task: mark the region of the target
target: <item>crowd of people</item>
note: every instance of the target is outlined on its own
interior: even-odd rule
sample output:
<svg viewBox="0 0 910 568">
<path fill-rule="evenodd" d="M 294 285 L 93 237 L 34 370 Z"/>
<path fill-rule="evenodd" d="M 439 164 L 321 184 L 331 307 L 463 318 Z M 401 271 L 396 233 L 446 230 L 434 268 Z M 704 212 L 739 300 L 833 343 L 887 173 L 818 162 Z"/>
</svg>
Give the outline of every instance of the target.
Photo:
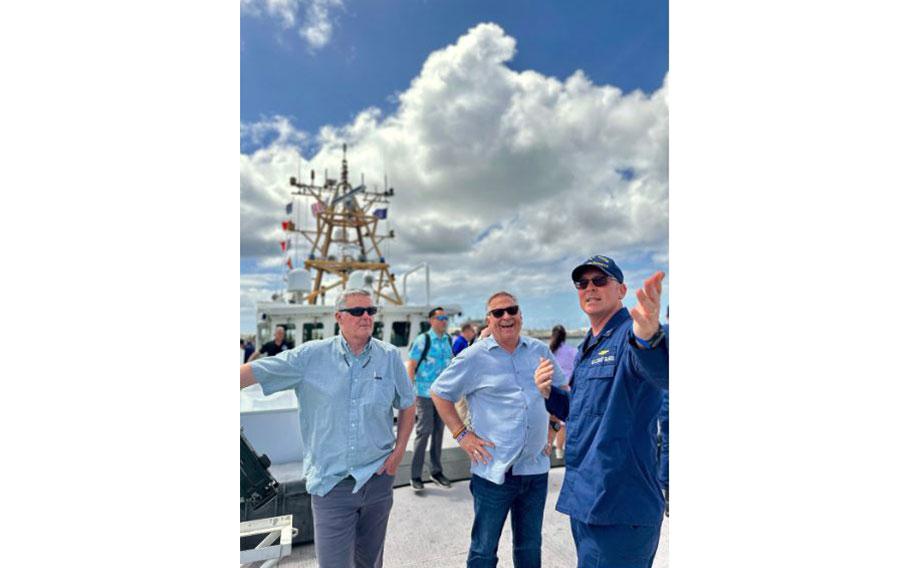
<svg viewBox="0 0 910 568">
<path fill-rule="evenodd" d="M 375 310 L 369 290 L 345 289 L 335 301 L 335 317 L 341 333 L 330 339 L 307 342 L 296 348 L 284 341 L 284 330 L 277 329 L 271 346 L 254 353 L 240 368 L 241 388 L 259 382 L 265 395 L 289 388 L 297 392 L 301 430 L 304 440 L 304 474 L 312 502 L 317 561 L 323 567 L 382 566 L 382 552 L 392 500 L 392 484 L 416 421 L 416 434 L 410 474 L 412 489 L 422 491 L 426 449 L 429 444 L 429 479 L 443 487 L 451 487 L 440 460 L 446 428 L 471 462 L 470 488 L 474 511 L 467 567 L 496 566 L 499 541 L 507 515 L 511 514 L 513 564 L 518 568 L 541 566 L 542 529 L 552 449 L 565 463 L 565 476 L 555 509 L 569 516 L 579 566 L 650 567 L 656 552 L 668 493 L 666 462 L 668 443 L 669 328 L 659 322 L 663 272 L 654 272 L 635 293 L 636 304 L 630 311 L 622 305 L 628 289 L 621 269 L 608 257 L 597 254 L 577 266 L 571 274 L 580 306 L 591 326 L 578 348 L 566 344 L 566 329 L 555 326 L 549 344 L 521 334 L 523 315 L 517 296 L 505 289 L 491 294 L 486 303 L 486 326 L 480 333 L 467 323 L 454 340 L 447 334 L 449 315 L 439 306 L 427 313 L 429 328 L 411 344 L 405 364 L 394 346 L 372 338 Z M 398 409 L 397 432 L 393 422 L 393 409 Z"/>
</svg>

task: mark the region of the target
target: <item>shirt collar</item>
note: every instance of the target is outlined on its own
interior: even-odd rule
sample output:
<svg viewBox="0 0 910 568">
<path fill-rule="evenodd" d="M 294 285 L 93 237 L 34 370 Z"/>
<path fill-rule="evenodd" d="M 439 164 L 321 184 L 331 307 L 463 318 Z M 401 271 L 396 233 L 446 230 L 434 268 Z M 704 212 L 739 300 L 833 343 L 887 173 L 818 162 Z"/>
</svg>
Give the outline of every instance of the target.
<svg viewBox="0 0 910 568">
<path fill-rule="evenodd" d="M 594 342 L 591 342 L 592 329 L 589 329 L 582 343 L 583 347 L 587 348 L 590 344 L 598 342 L 603 338 L 609 338 L 617 327 L 631 317 L 628 311 L 625 307 L 623 307 L 613 315 L 594 340 Z"/>
<path fill-rule="evenodd" d="M 341 355 L 350 355 L 354 357 L 360 358 L 367 355 L 371 352 L 373 337 L 369 338 L 362 352 L 358 355 L 354 355 L 349 345 L 343 336 L 340 332 L 336 337 L 335 335 L 336 348 Z"/>
<path fill-rule="evenodd" d="M 491 335 L 484 339 L 483 339 L 481 344 L 485 349 L 489 351 L 495 348 L 501 348 L 495 339 L 493 335 Z M 529 342 L 527 336 L 520 335 L 519 338 L 518 346 L 527 346 Z"/>
</svg>

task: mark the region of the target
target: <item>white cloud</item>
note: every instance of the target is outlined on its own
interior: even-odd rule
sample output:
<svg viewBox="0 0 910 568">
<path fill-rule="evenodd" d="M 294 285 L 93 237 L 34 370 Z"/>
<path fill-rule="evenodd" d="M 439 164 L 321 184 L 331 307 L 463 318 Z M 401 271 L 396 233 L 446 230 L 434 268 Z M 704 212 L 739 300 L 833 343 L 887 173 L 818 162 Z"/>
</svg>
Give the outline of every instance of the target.
<svg viewBox="0 0 910 568">
<path fill-rule="evenodd" d="M 304 173 L 314 168 L 319 180 L 327 168 L 331 178 L 339 174 L 342 142 L 347 142 L 351 177 L 358 180 L 362 171 L 369 185 L 381 184 L 384 172 L 397 193 L 389 208 L 390 224 L 397 234 L 390 258 L 396 271 L 425 259 L 432 264 L 434 297 L 464 297 L 466 288 L 480 297 L 507 281 L 519 294 L 544 295 L 565 288 L 571 266 L 584 256 L 601 252 L 642 263 L 665 263 L 668 255 L 668 137 L 667 84 L 649 96 L 638 91 L 625 94 L 611 85 L 596 85 L 580 70 L 564 80 L 529 71 L 517 72 L 506 65 L 516 54 L 516 41 L 495 24 L 479 24 L 453 44 L 430 55 L 408 88 L 397 97 L 397 110 L 384 118 L 376 108 L 364 109 L 351 123 L 338 126 L 327 125 L 311 137 L 297 131 L 279 117 L 244 127 L 251 137 L 257 128 L 281 132 L 271 144 L 241 158 L 242 256 L 256 257 L 275 250 L 284 203 L 289 200 L 288 176 L 297 175 L 298 160 Z M 305 140 L 319 149 L 309 160 L 301 158 L 295 145 Z"/>
<path fill-rule="evenodd" d="M 264 12 L 269 16 L 279 19 L 283 28 L 287 29 L 297 26 L 299 22 L 298 34 L 306 41 L 310 48 L 316 50 L 325 46 L 331 39 L 333 31 L 333 24 L 331 16 L 331 11 L 343 7 L 343 0 L 241 0 L 241 12 L 255 16 L 262 16 Z M 304 16 L 300 22 L 299 13 L 303 7 Z"/>
</svg>

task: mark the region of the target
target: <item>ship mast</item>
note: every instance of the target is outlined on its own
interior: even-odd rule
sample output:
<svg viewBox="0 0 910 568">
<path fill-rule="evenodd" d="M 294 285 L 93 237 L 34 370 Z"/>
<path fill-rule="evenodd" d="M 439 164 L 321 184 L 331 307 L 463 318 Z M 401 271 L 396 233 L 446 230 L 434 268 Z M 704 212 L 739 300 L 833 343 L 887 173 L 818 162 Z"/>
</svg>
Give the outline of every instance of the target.
<svg viewBox="0 0 910 568">
<path fill-rule="evenodd" d="M 291 194 L 314 198 L 312 209 L 316 224 L 316 228 L 292 228 L 296 232 L 302 234 L 312 246 L 304 266 L 307 270 L 316 269 L 312 290 L 303 300 L 314 305 L 320 297 L 324 300 L 326 291 L 337 287 L 346 288 L 351 274 L 356 271 L 376 272 L 378 276 L 369 287 L 377 304 L 382 299 L 389 303 L 399 305 L 403 303 L 395 285 L 394 277 L 380 251 L 380 244 L 386 239 L 394 238 L 394 230 L 385 235 L 378 232 L 379 221 L 385 218 L 388 208 L 374 208 L 379 205 L 388 203 L 390 197 L 394 196 L 394 188 L 385 189 L 381 192 L 367 190 L 363 183 L 355 187 L 348 182 L 348 168 L 344 143 L 340 181 L 326 178 L 321 186 L 315 184 L 315 172 L 311 170 L 309 183 L 303 183 L 292 176 L 289 184 L 297 189 Z M 337 277 L 329 283 L 332 276 Z"/>
</svg>

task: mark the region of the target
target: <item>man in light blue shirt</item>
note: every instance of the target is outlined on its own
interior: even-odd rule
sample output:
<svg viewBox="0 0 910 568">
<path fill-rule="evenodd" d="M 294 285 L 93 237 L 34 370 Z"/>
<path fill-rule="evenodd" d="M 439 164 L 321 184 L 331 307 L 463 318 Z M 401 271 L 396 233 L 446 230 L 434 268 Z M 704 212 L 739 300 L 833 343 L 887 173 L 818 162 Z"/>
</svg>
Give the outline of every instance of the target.
<svg viewBox="0 0 910 568">
<path fill-rule="evenodd" d="M 355 289 L 343 291 L 337 300 L 335 317 L 341 334 L 329 339 L 307 342 L 294 349 L 240 366 L 241 388 L 260 382 L 265 396 L 281 390 L 294 389 L 298 398 L 300 425 L 304 445 L 303 472 L 312 501 L 317 559 L 320 566 L 326 568 L 362 566 L 381 567 L 384 541 L 392 500 L 392 489 L 395 473 L 404 455 L 408 438 L 413 428 L 415 396 L 396 347 L 372 338 L 374 308 L 369 291 Z M 393 428 L 393 408 L 399 409 L 397 438 Z"/>
<path fill-rule="evenodd" d="M 417 397 L 416 412 L 416 431 L 411 471 L 411 485 L 414 490 L 418 491 L 423 489 L 422 475 L 427 442 L 430 441 L 430 476 L 433 481 L 444 487 L 450 487 L 452 482 L 443 474 L 441 461 L 442 439 L 444 431 L 443 423 L 430 397 L 430 387 L 440 374 L 448 365 L 453 356 L 451 338 L 446 332 L 449 318 L 444 308 L 436 307 L 428 313 L 430 330 L 418 336 L 411 348 L 406 367 L 409 376 L 415 383 Z"/>
<path fill-rule="evenodd" d="M 522 318 L 517 299 L 509 292 L 497 292 L 487 301 L 487 319 L 493 334 L 461 352 L 431 386 L 432 398 L 443 420 L 472 462 L 470 487 L 474 500 L 474 518 L 471 543 L 467 564 L 468 568 L 495 566 L 498 560 L 496 553 L 506 516 L 511 512 L 513 539 L 513 563 L 516 568 L 532 568 L 541 566 L 541 533 L 550 464 L 547 436 L 549 417 L 544 401 L 534 382 L 534 371 L 543 359 L 554 360 L 548 346 L 541 341 L 520 335 Z M 463 396 L 467 399 L 473 430 L 466 430 L 453 404 Z M 557 365 L 552 382 L 559 387 L 567 382 Z"/>
</svg>

